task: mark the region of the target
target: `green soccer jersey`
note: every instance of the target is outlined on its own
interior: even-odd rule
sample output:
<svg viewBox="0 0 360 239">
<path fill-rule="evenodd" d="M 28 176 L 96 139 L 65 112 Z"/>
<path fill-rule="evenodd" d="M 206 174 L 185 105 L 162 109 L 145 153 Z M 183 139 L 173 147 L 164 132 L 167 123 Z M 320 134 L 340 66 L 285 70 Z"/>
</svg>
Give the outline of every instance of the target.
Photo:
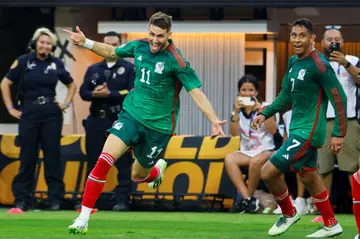
<svg viewBox="0 0 360 239">
<path fill-rule="evenodd" d="M 203 86 L 195 72 L 190 65 L 175 46 L 172 40 L 169 40 L 169 44 L 167 48 L 155 54 L 150 52 L 149 44 L 146 39 L 132 41 L 115 49 L 116 55 L 122 58 L 131 57 L 135 60 L 135 66 L 136 78 L 134 82 L 134 89 L 130 91 L 123 103 L 123 108 L 138 121 L 147 127 L 161 133 L 167 134 L 171 134 L 175 132 L 180 104 L 179 94 L 183 86 L 188 91 Z"/>
<path fill-rule="evenodd" d="M 291 57 L 288 63 L 288 69 L 282 81 L 282 89 L 275 101 L 261 113 L 268 118 L 290 105 L 292 105 L 292 116 L 290 126 L 290 135 L 293 134 L 308 140 L 311 146 L 320 147 L 324 144 L 326 133 L 326 116 L 327 106 L 329 99 L 334 108 L 336 113 L 335 120 L 335 126 L 332 132 L 332 136 L 344 137 L 346 133 L 347 120 L 346 109 L 346 95 L 333 70 L 329 63 L 323 55 L 315 49 L 307 58 L 299 59 L 295 56 Z"/>
</svg>

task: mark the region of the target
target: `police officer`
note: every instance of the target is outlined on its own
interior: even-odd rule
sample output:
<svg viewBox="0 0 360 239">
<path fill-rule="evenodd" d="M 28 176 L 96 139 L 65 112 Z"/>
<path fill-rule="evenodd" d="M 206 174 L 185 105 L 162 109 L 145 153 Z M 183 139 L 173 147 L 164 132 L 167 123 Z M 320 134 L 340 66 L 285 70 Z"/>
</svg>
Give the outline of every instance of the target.
<svg viewBox="0 0 360 239">
<path fill-rule="evenodd" d="M 114 121 L 117 120 L 117 115 L 121 110 L 123 101 L 128 93 L 134 86 L 135 73 L 133 64 L 122 59 L 115 61 L 111 59 L 104 59 L 104 60 L 89 67 L 85 75 L 83 83 L 80 89 L 80 95 L 83 100 L 87 101 L 91 101 L 90 114 L 84 123 L 86 134 L 86 147 L 88 164 L 87 167 L 87 175 L 91 172 L 101 152 L 106 139 L 105 133 L 107 129 L 111 128 Z M 131 174 L 132 156 L 131 152 L 127 152 L 121 159 L 117 160 L 116 165 L 118 172 L 118 179 L 119 183 L 115 190 L 116 194 L 116 203 L 112 210 L 119 211 L 126 211 L 129 207 L 129 200 L 131 189 Z M 115 32 L 109 32 L 105 34 L 104 43 L 116 46 L 120 46 L 120 36 Z"/>
<path fill-rule="evenodd" d="M 62 61 L 51 54 L 55 49 L 57 40 L 56 36 L 47 28 L 40 28 L 35 31 L 30 45 L 33 52 L 21 56 L 15 60 L 6 76 L 3 79 L 1 83 L 1 89 L 4 101 L 10 115 L 19 119 L 20 161 L 20 167 L 18 175 L 14 179 L 12 187 L 16 207 L 25 210 L 32 206 L 32 191 L 35 184 L 35 169 L 38 158 L 40 144 L 44 154 L 45 178 L 48 187 L 48 199 L 52 210 L 59 210 L 62 201 L 64 197 L 64 185 L 63 181 L 64 169 L 64 163 L 60 157 L 60 142 L 63 120 L 63 111 L 69 107 L 76 91 L 76 86 L 70 74 L 65 69 Z M 68 89 L 64 103 L 56 102 L 55 97 L 56 93 L 55 88 L 59 79 Z M 10 87 L 13 83 L 17 83 L 21 102 L 20 107 L 14 107 L 11 94 Z"/>
</svg>

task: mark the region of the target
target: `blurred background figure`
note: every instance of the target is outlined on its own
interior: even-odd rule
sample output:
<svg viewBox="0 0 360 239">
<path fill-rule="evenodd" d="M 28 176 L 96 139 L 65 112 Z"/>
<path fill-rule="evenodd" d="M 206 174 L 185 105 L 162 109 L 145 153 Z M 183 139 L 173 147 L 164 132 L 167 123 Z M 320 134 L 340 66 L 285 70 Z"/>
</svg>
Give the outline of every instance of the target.
<svg viewBox="0 0 360 239">
<path fill-rule="evenodd" d="M 32 194 L 34 186 L 35 170 L 39 154 L 39 146 L 43 151 L 44 157 L 45 177 L 48 188 L 48 198 L 51 210 L 59 210 L 64 196 L 64 185 L 63 181 L 64 169 L 64 163 L 60 157 L 60 143 L 63 121 L 63 111 L 69 107 L 71 103 L 76 90 L 76 86 L 70 74 L 65 70 L 63 62 L 52 54 L 56 48 L 57 38 L 48 28 L 39 28 L 35 32 L 30 43 L 31 53 L 23 55 L 16 59 L 11 66 L 8 72 L 1 82 L 1 89 L 5 105 L 10 115 L 19 119 L 20 161 L 21 162 L 19 172 L 15 178 L 12 186 L 16 207 L 25 210 L 33 206 L 33 198 Z M 68 91 L 64 103 L 56 102 L 55 97 L 56 93 L 55 88 L 59 80 L 68 87 Z M 13 83 L 18 83 L 18 93 L 15 100 L 20 102 L 19 107 L 14 103 L 10 88 Z"/>
<path fill-rule="evenodd" d="M 351 184 L 351 175 L 358 170 L 360 162 L 359 161 L 360 149 L 359 145 L 360 139 L 360 126 L 356 119 L 356 95 L 357 89 L 360 85 L 360 78 L 358 78 L 360 63 L 359 58 L 355 56 L 345 54 L 343 50 L 344 40 L 340 30 L 342 26 L 333 26 L 325 26 L 325 31 L 323 37 L 322 44 L 324 48 L 324 55 L 329 61 L 336 75 L 344 90 L 347 97 L 347 112 L 348 120 L 347 133 L 344 139 L 344 147 L 341 153 L 334 155 L 327 147 L 329 144 L 332 130 L 334 126 L 334 120 L 335 116 L 334 109 L 330 103 L 328 104 L 327 115 L 327 130 L 326 141 L 323 148 L 319 150 L 318 170 L 329 192 L 329 196 L 331 193 L 333 171 L 336 159 L 340 170 L 348 173 L 349 183 Z"/>
<path fill-rule="evenodd" d="M 94 167 L 101 152 L 106 139 L 105 131 L 112 127 L 113 122 L 117 119 L 117 115 L 120 111 L 124 100 L 129 91 L 133 89 L 135 76 L 134 65 L 127 61 L 120 59 L 116 61 L 111 59 L 104 59 L 104 60 L 89 67 L 84 77 L 84 81 L 80 88 L 80 96 L 85 101 L 91 101 L 90 114 L 84 122 L 86 134 L 87 170 L 87 176 Z M 119 211 L 125 211 L 129 209 L 129 203 L 131 188 L 131 175 L 132 155 L 131 151 L 127 151 L 115 164 L 118 170 L 118 185 L 115 190 L 116 199 L 116 203 L 112 210 Z M 121 42 L 119 33 L 113 32 L 109 32 L 105 34 L 104 43 L 114 46 L 119 46 Z"/>
<path fill-rule="evenodd" d="M 250 126 L 253 119 L 268 103 L 259 101 L 257 97 L 259 89 L 259 83 L 256 77 L 252 75 L 244 75 L 238 82 L 238 96 L 235 101 L 234 106 L 234 110 L 231 117 L 230 131 L 232 136 L 240 136 L 240 150 L 234 152 L 225 156 L 225 168 L 232 182 L 237 189 L 238 195 L 234 205 L 230 210 L 232 212 L 242 212 L 253 213 L 258 210 L 259 201 L 253 195 L 260 182 L 260 172 L 263 165 L 270 157 L 275 149 L 274 136 L 277 132 L 277 128 L 275 116 L 268 119 L 259 130 L 253 130 Z M 248 171 L 249 179 L 246 186 L 240 167 L 249 167 Z"/>
</svg>

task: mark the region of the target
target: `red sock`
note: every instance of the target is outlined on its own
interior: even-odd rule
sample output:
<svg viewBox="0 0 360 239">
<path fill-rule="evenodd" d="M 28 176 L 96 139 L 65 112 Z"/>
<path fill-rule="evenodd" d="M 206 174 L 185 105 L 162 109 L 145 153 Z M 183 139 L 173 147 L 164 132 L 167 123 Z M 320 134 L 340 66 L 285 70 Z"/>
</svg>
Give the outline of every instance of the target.
<svg viewBox="0 0 360 239">
<path fill-rule="evenodd" d="M 277 203 L 280 207 L 282 211 L 282 214 L 290 217 L 294 216 L 295 212 L 295 209 L 292 203 L 291 202 L 288 191 L 288 189 L 285 190 L 285 191 L 279 194 L 273 194 Z"/>
<path fill-rule="evenodd" d="M 155 165 L 151 170 L 149 174 L 146 178 L 133 178 L 133 181 L 136 183 L 150 182 L 154 181 L 154 179 L 160 175 L 161 171 L 161 169 L 159 167 Z"/>
<path fill-rule="evenodd" d="M 352 179 L 352 189 L 353 207 L 353 211 L 355 218 L 357 226 L 358 232 L 359 235 L 360 233 L 360 176 L 359 172 L 357 172 L 353 174 Z"/>
<path fill-rule="evenodd" d="M 330 227 L 335 225 L 336 223 L 337 225 L 337 221 L 335 218 L 332 207 L 331 206 L 327 190 L 316 196 L 313 196 L 311 197 L 316 207 L 323 218 L 324 224 L 326 227 Z"/>
<path fill-rule="evenodd" d="M 114 161 L 113 157 L 109 154 L 103 152 L 99 157 L 99 158 L 95 166 L 89 175 L 86 184 L 83 197 L 82 204 L 82 205 L 87 207 L 89 208 L 93 208 L 104 187 L 106 181 L 106 177 L 112 166 L 114 162 Z"/>
</svg>

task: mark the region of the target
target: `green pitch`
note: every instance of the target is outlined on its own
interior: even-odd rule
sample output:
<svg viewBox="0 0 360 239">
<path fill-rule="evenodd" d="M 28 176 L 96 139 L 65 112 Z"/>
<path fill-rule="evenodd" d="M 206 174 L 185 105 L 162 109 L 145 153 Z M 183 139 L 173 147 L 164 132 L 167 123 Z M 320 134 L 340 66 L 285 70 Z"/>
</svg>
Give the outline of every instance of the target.
<svg viewBox="0 0 360 239">
<path fill-rule="evenodd" d="M 268 230 L 279 216 L 271 215 L 263 215 L 259 214 L 255 215 L 241 214 L 217 213 L 195 213 L 129 212 L 125 213 L 113 212 L 104 212 L 100 211 L 94 214 L 89 224 L 88 234 L 83 236 L 77 235 L 69 235 L 67 228 L 78 214 L 74 211 L 51 212 L 47 211 L 31 212 L 21 215 L 10 215 L 6 214 L 6 210 L 0 210 L 0 239 L 50 239 L 84 238 L 89 239 L 130 238 L 149 239 L 182 238 L 187 239 L 194 238 L 198 239 L 202 238 L 207 239 L 213 238 L 224 239 L 232 238 L 253 239 L 272 238 L 266 235 Z M 315 216 L 303 216 L 299 222 L 292 227 L 284 235 L 275 238 L 289 238 L 294 239 L 303 238 L 317 229 L 320 224 L 310 222 Z M 356 235 L 356 228 L 353 215 L 337 215 L 338 218 L 344 230 L 343 235 L 337 238 L 351 239 Z"/>
</svg>

